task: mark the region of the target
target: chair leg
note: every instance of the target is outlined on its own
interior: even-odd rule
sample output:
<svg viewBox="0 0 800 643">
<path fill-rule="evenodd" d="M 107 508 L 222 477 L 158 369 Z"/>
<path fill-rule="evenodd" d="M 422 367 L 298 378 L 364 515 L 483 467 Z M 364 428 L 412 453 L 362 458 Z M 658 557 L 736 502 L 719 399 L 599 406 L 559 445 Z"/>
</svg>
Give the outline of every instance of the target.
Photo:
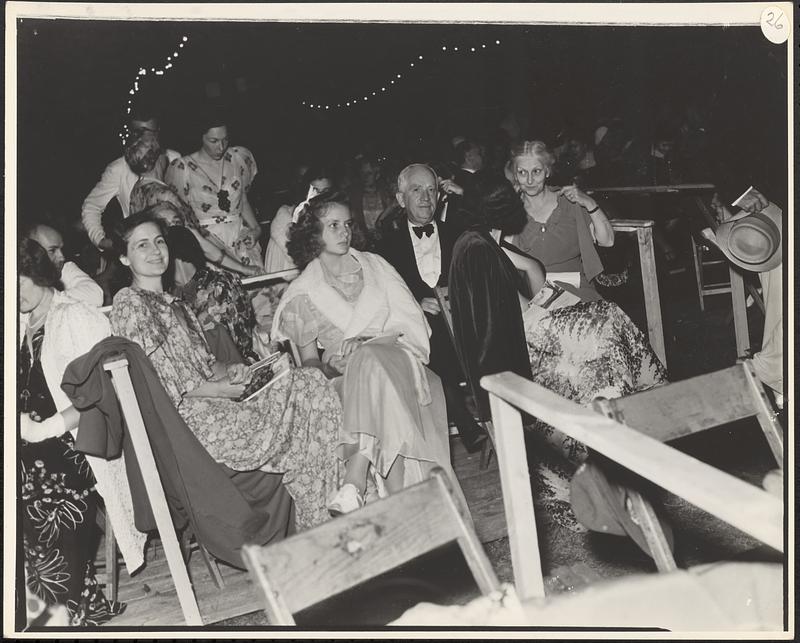
<svg viewBox="0 0 800 643">
<path fill-rule="evenodd" d="M 117 550 L 115 538 L 111 521 L 107 512 L 104 508 L 98 507 L 96 515 L 96 521 L 99 528 L 103 531 L 104 535 L 105 569 L 105 593 L 107 598 L 112 601 L 117 601 L 118 585 L 118 575 Z"/>
<path fill-rule="evenodd" d="M 629 490 L 629 498 L 631 502 L 630 513 L 633 520 L 641 527 L 652 556 L 659 572 L 668 572 L 676 570 L 677 566 L 662 528 L 650 503 L 637 491 Z"/>
<path fill-rule="evenodd" d="M 743 365 L 755 406 L 757 410 L 757 419 L 759 423 L 779 468 L 783 469 L 784 454 L 783 435 L 783 429 L 777 419 L 777 415 L 772 409 L 766 397 L 763 386 L 756 376 L 751 360 L 744 360 Z"/>
<path fill-rule="evenodd" d="M 225 587 L 225 581 L 219 569 L 217 562 L 203 545 L 198 542 L 199 551 L 209 573 L 216 587 L 221 590 Z"/>
<path fill-rule="evenodd" d="M 106 568 L 106 591 L 108 599 L 116 602 L 118 594 L 118 575 L 117 552 L 116 542 L 111 521 L 107 512 L 105 512 L 105 546 Z"/>
<path fill-rule="evenodd" d="M 478 422 L 486 432 L 489 437 L 482 445 L 479 466 L 479 470 L 483 471 L 487 470 L 491 462 L 492 457 L 495 453 L 493 427 L 491 421 L 484 422 Z"/>
<path fill-rule="evenodd" d="M 691 238 L 692 248 L 692 254 L 695 270 L 695 276 L 698 290 L 699 302 L 701 312 L 704 312 L 704 302 L 702 276 L 702 258 L 701 254 L 702 250 L 700 246 L 695 242 L 694 238 Z"/>
</svg>

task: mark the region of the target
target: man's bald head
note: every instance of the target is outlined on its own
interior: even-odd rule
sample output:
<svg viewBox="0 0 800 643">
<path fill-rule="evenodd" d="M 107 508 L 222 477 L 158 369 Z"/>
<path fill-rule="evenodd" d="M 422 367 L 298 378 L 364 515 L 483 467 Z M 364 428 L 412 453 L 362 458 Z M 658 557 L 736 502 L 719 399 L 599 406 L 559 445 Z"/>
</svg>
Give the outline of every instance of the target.
<svg viewBox="0 0 800 643">
<path fill-rule="evenodd" d="M 46 250 L 49 257 L 52 262 L 60 272 L 65 262 L 63 251 L 63 237 L 57 230 L 47 225 L 41 224 L 32 227 L 27 236 L 41 245 Z"/>
</svg>

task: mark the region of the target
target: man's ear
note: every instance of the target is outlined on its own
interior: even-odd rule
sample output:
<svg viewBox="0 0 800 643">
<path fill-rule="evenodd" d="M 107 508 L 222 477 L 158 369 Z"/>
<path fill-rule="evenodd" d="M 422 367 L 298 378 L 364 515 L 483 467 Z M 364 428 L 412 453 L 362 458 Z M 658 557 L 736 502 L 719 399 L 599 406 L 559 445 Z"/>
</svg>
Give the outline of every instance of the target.
<svg viewBox="0 0 800 643">
<path fill-rule="evenodd" d="M 396 194 L 396 199 L 399 205 L 404 208 L 406 207 L 405 202 L 404 195 L 403 193 L 398 191 Z"/>
<path fill-rule="evenodd" d="M 119 258 L 120 262 L 125 266 L 130 266 L 130 260 L 125 256 L 120 254 Z"/>
</svg>

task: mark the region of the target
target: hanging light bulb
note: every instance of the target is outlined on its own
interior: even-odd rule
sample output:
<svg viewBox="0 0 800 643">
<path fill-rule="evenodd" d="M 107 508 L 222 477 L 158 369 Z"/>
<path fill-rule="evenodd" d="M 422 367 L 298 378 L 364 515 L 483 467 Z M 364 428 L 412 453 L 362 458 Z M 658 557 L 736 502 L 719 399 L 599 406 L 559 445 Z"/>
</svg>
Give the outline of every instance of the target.
<svg viewBox="0 0 800 643">
<path fill-rule="evenodd" d="M 184 35 L 182 38 L 183 43 L 188 41 L 188 37 Z"/>
</svg>

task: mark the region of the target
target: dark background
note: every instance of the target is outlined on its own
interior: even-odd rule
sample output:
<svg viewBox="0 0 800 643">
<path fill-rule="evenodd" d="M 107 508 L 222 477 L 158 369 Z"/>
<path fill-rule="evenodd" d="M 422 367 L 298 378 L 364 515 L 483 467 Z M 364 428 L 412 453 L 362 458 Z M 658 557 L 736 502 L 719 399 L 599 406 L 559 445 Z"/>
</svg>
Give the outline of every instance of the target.
<svg viewBox="0 0 800 643">
<path fill-rule="evenodd" d="M 108 162 L 122 154 L 118 132 L 125 121 L 128 92 L 139 68 L 162 67 L 184 34 L 190 38 L 172 69 L 160 77 L 147 74 L 136 97 L 159 105 L 163 143 L 186 154 L 200 147 L 200 134 L 192 124 L 198 106 L 208 101 L 215 85 L 232 115 L 231 140 L 252 150 L 259 165 L 259 188 L 267 193 L 285 185 L 294 162 L 324 158 L 343 159 L 370 143 L 382 153 L 413 156 L 446 146 L 453 136 L 467 132 L 489 135 L 512 113 L 521 124 L 523 135 L 551 141 L 567 125 L 590 135 L 605 116 L 620 115 L 645 136 L 688 106 L 698 114 L 708 131 L 716 161 L 758 169 L 772 194 L 786 194 L 786 46 L 769 43 L 757 27 L 604 27 L 332 23 L 326 24 L 107 21 L 22 19 L 18 21 L 18 186 L 20 218 L 46 213 L 70 222 L 79 218 L 81 203 Z M 345 110 L 311 110 L 300 102 L 334 103 L 378 89 L 398 72 L 405 76 L 387 91 Z M 442 46 L 459 46 L 459 53 L 442 52 Z"/>
</svg>

